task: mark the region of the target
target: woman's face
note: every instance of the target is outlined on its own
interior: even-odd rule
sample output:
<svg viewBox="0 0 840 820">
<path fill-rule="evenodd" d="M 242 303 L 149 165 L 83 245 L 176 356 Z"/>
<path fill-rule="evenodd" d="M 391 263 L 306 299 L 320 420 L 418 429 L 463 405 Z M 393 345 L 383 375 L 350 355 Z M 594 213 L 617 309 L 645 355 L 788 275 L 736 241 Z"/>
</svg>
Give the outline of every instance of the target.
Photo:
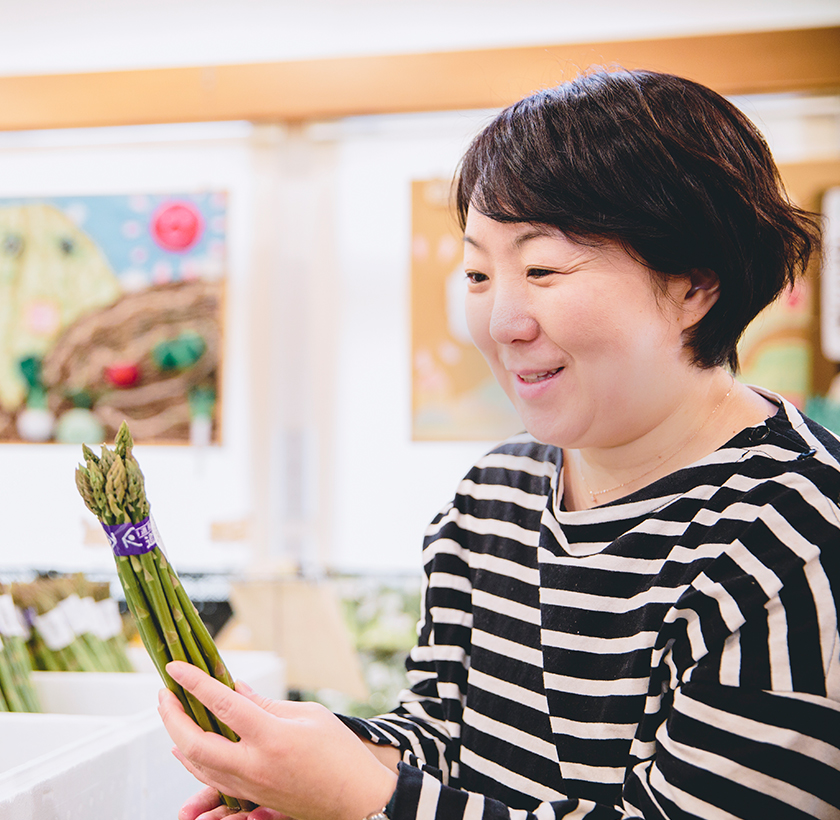
<svg viewBox="0 0 840 820">
<path fill-rule="evenodd" d="M 470 209 L 465 230 L 465 268 L 468 276 L 467 319 L 472 337 L 520 415 L 527 430 L 539 441 L 570 448 L 619 446 L 652 430 L 678 403 L 693 367 L 683 343 L 683 332 L 697 317 L 685 308 L 690 281 L 670 281 L 665 292 L 655 284 L 648 269 L 628 255 L 618 244 L 609 242 L 594 246 L 575 243 L 556 229 L 542 225 L 497 222 Z"/>
</svg>

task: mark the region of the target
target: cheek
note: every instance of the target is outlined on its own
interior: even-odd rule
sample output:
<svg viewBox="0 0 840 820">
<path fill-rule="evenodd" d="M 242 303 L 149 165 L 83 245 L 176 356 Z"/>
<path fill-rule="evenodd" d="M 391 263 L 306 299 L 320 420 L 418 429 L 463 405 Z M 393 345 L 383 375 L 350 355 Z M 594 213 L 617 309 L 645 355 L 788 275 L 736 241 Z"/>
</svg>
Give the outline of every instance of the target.
<svg viewBox="0 0 840 820">
<path fill-rule="evenodd" d="M 485 353 L 492 342 L 489 330 L 490 320 L 490 310 L 483 300 L 474 295 L 466 297 L 465 304 L 465 312 L 466 326 L 473 341 L 480 350 Z"/>
<path fill-rule="evenodd" d="M 566 305 L 562 315 L 566 317 L 566 329 L 568 334 L 574 337 L 577 343 L 593 350 L 614 351 L 630 353 L 654 350 L 667 343 L 668 337 L 672 335 L 670 324 L 650 294 L 641 294 L 631 288 L 613 288 L 612 291 L 600 291 L 601 298 L 593 298 L 592 293 L 570 305 Z"/>
</svg>

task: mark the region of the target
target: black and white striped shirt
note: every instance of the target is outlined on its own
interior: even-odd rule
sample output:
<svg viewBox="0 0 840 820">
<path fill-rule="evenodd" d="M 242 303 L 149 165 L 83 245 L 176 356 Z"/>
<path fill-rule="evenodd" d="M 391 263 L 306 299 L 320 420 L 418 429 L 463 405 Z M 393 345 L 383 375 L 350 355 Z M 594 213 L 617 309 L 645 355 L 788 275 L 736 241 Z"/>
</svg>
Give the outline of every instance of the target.
<svg viewBox="0 0 840 820">
<path fill-rule="evenodd" d="M 394 713 L 369 721 L 347 720 L 364 737 L 398 746 L 405 752 L 391 812 L 393 820 L 512 818 L 772 818 L 840 818 L 840 645 L 837 614 L 840 601 L 840 441 L 784 402 L 775 417 L 742 432 L 706 458 L 616 502 L 582 512 L 563 509 L 559 449 L 518 436 L 486 455 L 461 482 L 454 500 L 431 524 L 424 544 L 425 594 L 418 642 L 407 663 L 410 686 Z"/>
</svg>

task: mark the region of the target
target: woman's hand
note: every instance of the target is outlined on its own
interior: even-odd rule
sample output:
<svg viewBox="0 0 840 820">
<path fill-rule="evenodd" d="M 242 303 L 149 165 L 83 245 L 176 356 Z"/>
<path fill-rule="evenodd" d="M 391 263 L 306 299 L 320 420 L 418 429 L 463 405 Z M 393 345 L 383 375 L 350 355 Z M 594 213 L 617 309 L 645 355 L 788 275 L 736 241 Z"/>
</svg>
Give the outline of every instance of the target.
<svg viewBox="0 0 840 820">
<path fill-rule="evenodd" d="M 193 795 L 181 808 L 178 814 L 178 820 L 290 820 L 286 815 L 263 806 L 249 811 L 235 812 L 224 804 L 218 790 L 208 785 L 198 793 Z"/>
<path fill-rule="evenodd" d="M 387 803 L 396 785 L 397 774 L 377 760 L 365 743 L 328 710 L 316 703 L 275 701 L 259 696 L 239 682 L 235 691 L 187 663 L 173 662 L 167 665 L 167 673 L 241 737 L 237 743 L 200 729 L 185 713 L 178 699 L 169 690 L 161 690 L 159 712 L 176 748 L 174 754 L 197 779 L 225 794 L 241 798 L 301 820 L 359 820 Z M 209 810 L 206 820 L 226 817 L 221 806 L 215 809 L 207 792 L 202 792 L 183 807 L 180 820 L 196 820 Z M 252 820 L 277 820 L 276 814 L 260 816 L 261 809 L 254 810 Z"/>
<path fill-rule="evenodd" d="M 212 787 L 207 787 L 186 801 L 181 808 L 178 815 L 178 820 L 289 820 L 286 815 L 265 807 L 260 807 L 248 812 L 234 812 L 222 803 L 218 790 Z"/>
</svg>

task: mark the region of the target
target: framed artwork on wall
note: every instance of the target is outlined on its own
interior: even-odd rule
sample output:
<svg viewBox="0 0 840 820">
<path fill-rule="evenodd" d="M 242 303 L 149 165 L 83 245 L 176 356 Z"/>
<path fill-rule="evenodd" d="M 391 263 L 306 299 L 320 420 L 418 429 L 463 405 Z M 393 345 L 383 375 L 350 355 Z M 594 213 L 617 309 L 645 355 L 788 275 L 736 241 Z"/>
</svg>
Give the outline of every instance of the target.
<svg viewBox="0 0 840 820">
<path fill-rule="evenodd" d="M 214 192 L 21 198 L 0 200 L 0 442 L 98 442 L 112 439 L 122 420 L 127 420 L 137 442 L 182 443 L 217 443 L 219 432 L 223 303 L 226 260 L 226 192 Z"/>
<path fill-rule="evenodd" d="M 434 179 L 412 182 L 411 326 L 412 344 L 412 439 L 417 440 L 472 440 L 499 441 L 522 430 L 522 423 L 469 336 L 464 315 L 465 275 L 462 263 L 462 237 L 449 204 L 450 181 Z"/>
</svg>

